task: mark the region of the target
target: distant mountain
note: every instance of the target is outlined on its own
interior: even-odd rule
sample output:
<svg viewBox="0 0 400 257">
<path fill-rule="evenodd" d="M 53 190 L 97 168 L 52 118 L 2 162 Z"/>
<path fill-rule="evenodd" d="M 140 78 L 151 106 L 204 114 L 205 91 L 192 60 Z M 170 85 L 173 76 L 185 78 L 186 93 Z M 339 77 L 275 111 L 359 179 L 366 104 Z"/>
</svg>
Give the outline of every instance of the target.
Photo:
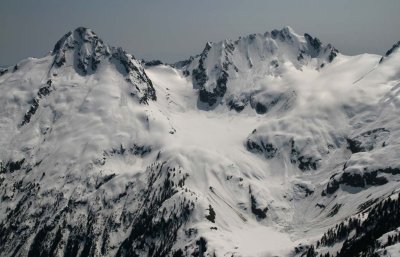
<svg viewBox="0 0 400 257">
<path fill-rule="evenodd" d="M 28 58 L 13 66 L 0 69 L 0 172 L 0 256 L 308 256 L 397 256 L 400 250 L 400 161 L 400 51 L 397 43 L 383 57 L 371 54 L 348 56 L 341 54 L 331 45 L 309 35 L 299 36 L 290 27 L 217 43 L 207 43 L 203 53 L 170 66 L 158 61 L 139 61 L 122 49 L 108 46 L 90 29 L 80 27 L 64 35 L 48 55 L 40 59 Z"/>
</svg>

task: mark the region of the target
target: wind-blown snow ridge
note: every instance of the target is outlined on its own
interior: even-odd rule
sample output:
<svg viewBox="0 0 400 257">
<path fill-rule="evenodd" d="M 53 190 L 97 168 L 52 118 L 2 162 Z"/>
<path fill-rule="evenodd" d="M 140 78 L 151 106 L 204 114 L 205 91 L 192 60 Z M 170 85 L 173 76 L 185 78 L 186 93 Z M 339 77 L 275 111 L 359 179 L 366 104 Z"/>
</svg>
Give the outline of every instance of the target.
<svg viewBox="0 0 400 257">
<path fill-rule="evenodd" d="M 50 54 L 41 59 L 29 58 L 0 71 L 0 133 L 0 203 L 0 256 L 218 256 L 285 256 L 289 257 L 312 256 L 346 257 L 363 256 L 397 256 L 400 243 L 399 167 L 400 137 L 400 54 L 396 47 L 379 63 L 381 56 L 372 55 L 346 56 L 338 53 L 336 49 L 308 35 L 299 36 L 289 26 L 279 30 L 208 44 L 201 55 L 172 66 L 156 62 L 147 63 L 145 67 L 131 55 L 118 48 L 109 47 L 90 29 L 78 28 L 62 37 Z"/>
</svg>

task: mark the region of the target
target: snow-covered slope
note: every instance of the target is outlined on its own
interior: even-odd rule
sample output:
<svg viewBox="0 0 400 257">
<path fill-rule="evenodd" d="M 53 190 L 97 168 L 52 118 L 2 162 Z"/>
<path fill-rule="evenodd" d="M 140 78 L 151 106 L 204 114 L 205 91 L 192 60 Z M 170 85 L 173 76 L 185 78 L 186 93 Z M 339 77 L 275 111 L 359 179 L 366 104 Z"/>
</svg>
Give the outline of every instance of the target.
<svg viewBox="0 0 400 257">
<path fill-rule="evenodd" d="M 0 256 L 321 256 L 395 256 L 398 250 L 400 218 L 399 191 L 400 167 L 398 154 L 400 150 L 400 51 L 396 45 L 383 57 L 369 54 L 346 56 L 309 35 L 299 36 L 290 27 L 279 30 L 216 43 L 208 43 L 204 51 L 198 56 L 171 66 L 156 62 L 143 66 L 141 62 L 121 49 L 108 46 L 90 29 L 79 28 L 63 36 L 49 55 L 39 59 L 30 58 L 0 71 L 0 131 L 3 136 L 0 140 Z"/>
</svg>

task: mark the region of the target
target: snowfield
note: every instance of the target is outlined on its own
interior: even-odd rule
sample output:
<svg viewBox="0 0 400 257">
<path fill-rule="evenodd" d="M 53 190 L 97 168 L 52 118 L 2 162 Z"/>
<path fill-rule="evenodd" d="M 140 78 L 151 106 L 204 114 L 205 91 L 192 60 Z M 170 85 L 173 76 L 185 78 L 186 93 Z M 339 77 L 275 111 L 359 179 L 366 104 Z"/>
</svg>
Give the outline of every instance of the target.
<svg viewBox="0 0 400 257">
<path fill-rule="evenodd" d="M 172 65 L 147 65 L 121 49 L 108 46 L 90 29 L 79 28 L 63 36 L 50 54 L 42 58 L 29 58 L 12 67 L 0 70 L 0 132 L 0 256 L 317 256 L 398 256 L 400 240 L 400 206 L 398 197 L 400 176 L 400 52 L 398 44 L 383 57 L 371 54 L 347 56 L 307 34 L 299 36 L 289 26 L 279 30 L 208 44 L 200 55 Z"/>
</svg>

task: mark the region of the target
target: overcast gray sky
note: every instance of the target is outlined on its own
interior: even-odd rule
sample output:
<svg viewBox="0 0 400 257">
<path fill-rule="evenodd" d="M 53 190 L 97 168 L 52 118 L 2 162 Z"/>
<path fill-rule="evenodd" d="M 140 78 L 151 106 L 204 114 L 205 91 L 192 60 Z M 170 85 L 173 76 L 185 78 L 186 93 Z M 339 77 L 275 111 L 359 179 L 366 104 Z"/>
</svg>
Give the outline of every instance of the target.
<svg viewBox="0 0 400 257">
<path fill-rule="evenodd" d="M 275 1 L 259 0 L 67 0 L 0 0 L 0 65 L 11 65 L 28 56 L 41 57 L 51 50 L 58 39 L 68 31 L 80 26 L 92 28 L 104 41 L 113 46 L 120 46 L 137 57 L 148 59 L 158 59 L 168 62 L 178 61 L 200 52 L 207 41 L 218 41 L 227 38 L 234 38 L 252 33 L 261 33 L 288 25 L 300 34 L 307 32 L 325 42 L 331 43 L 343 53 L 353 55 L 366 52 L 382 54 L 400 39 L 400 0 L 279 0 Z"/>
</svg>

